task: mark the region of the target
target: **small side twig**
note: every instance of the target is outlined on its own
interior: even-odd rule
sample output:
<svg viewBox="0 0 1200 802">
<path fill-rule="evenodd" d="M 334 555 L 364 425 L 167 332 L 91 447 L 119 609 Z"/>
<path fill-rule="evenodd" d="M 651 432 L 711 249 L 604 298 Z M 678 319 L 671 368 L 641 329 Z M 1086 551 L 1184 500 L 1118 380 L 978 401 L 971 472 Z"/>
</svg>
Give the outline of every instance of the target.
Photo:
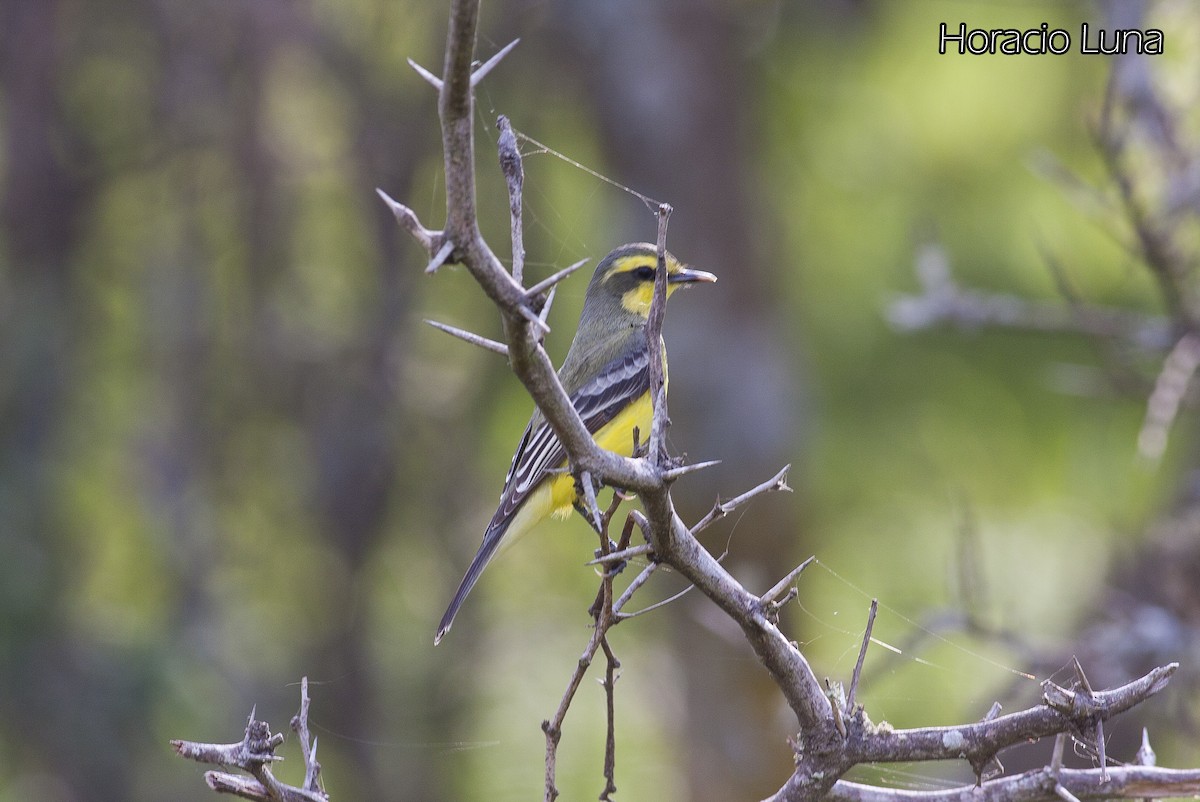
<svg viewBox="0 0 1200 802">
<path fill-rule="evenodd" d="M 1164 360 L 1152 392 L 1147 400 L 1145 418 L 1137 440 L 1138 452 L 1144 459 L 1156 461 L 1161 458 L 1166 448 L 1169 432 L 1174 423 L 1183 400 L 1200 365 L 1200 335 L 1190 332 L 1180 339 Z"/>
<path fill-rule="evenodd" d="M 658 259 L 652 299 L 645 328 L 649 356 L 650 394 L 653 410 L 651 431 L 649 441 L 649 459 L 653 464 L 661 466 L 665 460 L 665 438 L 669 420 L 665 387 L 664 359 L 662 345 L 662 330 L 667 292 L 666 237 L 668 222 L 673 209 L 667 202 L 658 205 L 657 255 Z"/>
<path fill-rule="evenodd" d="M 523 271 L 525 255 L 522 218 L 523 203 L 522 196 L 524 176 L 522 159 L 509 118 L 501 114 L 497 120 L 497 126 L 500 132 L 498 143 L 498 153 L 500 166 L 508 187 L 510 210 L 512 257 L 511 273 L 515 281 L 519 284 L 523 283 Z M 481 78 L 485 68 L 480 68 L 472 78 L 472 84 L 477 82 L 476 76 Z M 517 42 L 514 41 L 509 47 L 497 54 L 495 61 Z"/>
<path fill-rule="evenodd" d="M 305 768 L 305 776 L 303 788 L 309 791 L 319 791 L 318 779 L 321 769 L 321 765 L 316 759 L 317 738 L 310 736 L 308 724 L 308 715 L 311 702 L 308 691 L 308 679 L 305 675 L 301 681 L 301 704 L 300 711 L 290 720 L 290 728 L 297 734 L 304 758 Z"/>
<path fill-rule="evenodd" d="M 414 211 L 408 207 L 396 201 L 380 188 L 376 188 L 376 192 L 388 207 L 402 228 L 413 237 L 426 252 L 432 255 L 435 251 L 438 242 L 442 236 L 442 232 L 427 229 L 421 224 Z"/>
<path fill-rule="evenodd" d="M 621 665 L 611 648 L 605 636 L 600 643 L 606 657 L 606 673 L 602 683 L 605 689 L 607 728 L 604 767 L 605 787 L 599 798 L 607 802 L 617 790 L 615 782 L 615 682 L 617 678 L 617 671 Z M 611 605 L 611 594 L 609 600 Z"/>
<path fill-rule="evenodd" d="M 605 679 L 601 681 L 605 688 L 608 712 L 608 729 L 604 770 L 606 785 L 600 799 L 607 799 L 615 790 L 615 706 L 614 691 L 616 671 L 621 666 L 606 639 L 607 632 L 620 620 L 614 613 L 613 584 L 615 572 L 606 570 L 602 574 L 599 592 L 590 612 L 594 618 L 594 629 L 585 650 L 579 659 L 553 717 L 541 723 L 546 740 L 544 802 L 553 802 L 559 795 L 556 783 L 557 746 L 561 737 L 562 726 L 575 695 L 598 650 L 603 648 L 607 661 Z M 608 508 L 602 513 L 599 509 L 590 475 L 584 470 L 579 477 L 588 496 L 588 508 L 595 514 L 601 554 L 606 555 L 615 549 L 608 535 L 611 521 L 624 497 L 616 491 Z M 626 522 L 616 548 L 627 546 L 636 520 L 631 512 Z"/>
<path fill-rule="evenodd" d="M 865 631 L 847 695 L 845 712 L 850 715 L 854 709 L 856 691 L 859 683 L 867 649 L 870 642 L 878 608 L 878 599 L 872 599 Z"/>
<path fill-rule="evenodd" d="M 725 502 L 717 501 L 712 509 L 707 515 L 691 528 L 692 534 L 697 534 L 717 520 L 724 517 L 737 508 L 761 494 L 774 491 L 786 491 L 790 492 L 791 488 L 787 484 L 787 475 L 791 467 L 790 463 L 784 466 L 775 476 L 750 490 Z"/>
</svg>

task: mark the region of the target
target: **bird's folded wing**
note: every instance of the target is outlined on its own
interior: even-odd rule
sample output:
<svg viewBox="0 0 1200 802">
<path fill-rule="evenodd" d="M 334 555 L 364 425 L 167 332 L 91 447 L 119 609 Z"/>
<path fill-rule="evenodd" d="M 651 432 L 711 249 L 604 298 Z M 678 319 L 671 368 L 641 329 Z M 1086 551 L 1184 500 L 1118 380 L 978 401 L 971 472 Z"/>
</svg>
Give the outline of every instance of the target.
<svg viewBox="0 0 1200 802">
<path fill-rule="evenodd" d="M 643 342 L 603 367 L 596 376 L 586 382 L 571 396 L 571 400 L 587 429 L 593 435 L 631 403 L 647 392 L 649 387 L 648 352 Z M 543 421 L 535 427 L 527 428 L 515 455 L 506 480 L 497 519 L 513 514 L 524 499 L 550 471 L 566 460 L 566 451 L 549 424 Z"/>
</svg>

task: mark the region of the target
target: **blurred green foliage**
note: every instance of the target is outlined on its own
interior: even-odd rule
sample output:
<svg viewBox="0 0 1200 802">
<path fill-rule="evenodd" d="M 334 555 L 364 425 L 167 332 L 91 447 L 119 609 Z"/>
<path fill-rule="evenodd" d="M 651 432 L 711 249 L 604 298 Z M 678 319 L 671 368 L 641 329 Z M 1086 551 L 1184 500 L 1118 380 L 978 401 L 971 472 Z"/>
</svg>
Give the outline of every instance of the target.
<svg viewBox="0 0 1200 802">
<path fill-rule="evenodd" d="M 198 770 L 169 754 L 168 738 L 234 741 L 251 706 L 283 730 L 307 673 L 327 786 L 334 799 L 532 799 L 541 793 L 542 732 L 587 637 L 591 544 L 580 521 L 549 524 L 490 571 L 445 646 L 432 649 L 433 625 L 479 537 L 531 404 L 502 361 L 423 326 L 430 317 L 498 337 L 498 321 L 467 275 L 454 267 L 423 277 L 424 255 L 397 230 L 372 190 L 379 185 L 436 227 L 444 209 L 435 97 L 404 60 L 439 68 L 445 21 L 441 5 L 403 1 L 89 4 L 12 0 L 0 15 L 0 194 L 0 743 L 6 756 L 0 801 L 207 798 Z M 885 602 L 874 635 L 905 653 L 871 652 L 861 698 L 875 718 L 907 727 L 979 718 L 994 698 L 1027 700 L 1037 692 L 1021 649 L 954 629 L 921 640 L 939 610 L 970 612 L 1042 649 L 1067 643 L 1091 617 L 1108 568 L 1135 553 L 1144 529 L 1168 508 L 1194 465 L 1194 424 L 1181 417 L 1161 465 L 1134 462 L 1146 394 L 1115 392 L 1102 351 L 1078 336 L 982 330 L 901 334 L 887 324 L 887 304 L 913 287 L 918 248 L 939 241 L 963 285 L 1056 299 L 1053 258 L 1083 300 L 1160 313 L 1158 289 L 1126 249 L 1119 218 L 1046 174 L 1051 158 L 1089 182 L 1105 181 L 1094 138 L 1110 64 L 1099 56 L 976 57 L 936 54 L 937 23 L 1076 29 L 1099 12 L 1090 3 L 870 2 L 668 4 L 650 14 L 687 32 L 663 43 L 639 23 L 592 25 L 578 2 L 486 4 L 478 52 L 485 57 L 516 35 L 524 41 L 479 91 L 480 221 L 495 250 L 507 253 L 507 201 L 492 151 L 494 115 L 508 113 L 518 129 L 619 182 L 675 204 L 671 249 L 722 277 L 707 299 L 680 298 L 671 316 L 703 320 L 724 305 L 772 324 L 764 356 L 796 397 L 779 450 L 794 464 L 795 495 L 761 500 L 776 550 L 753 570 L 747 556 L 768 525 L 740 517 L 708 541 L 764 588 L 811 552 L 819 555 L 786 622 L 821 676 L 849 677 L 871 596 Z M 627 799 L 708 799 L 692 765 L 697 678 L 717 670 L 762 683 L 754 661 L 698 597 L 618 629 L 618 785 Z M 526 230 L 532 277 L 654 232 L 640 201 L 530 145 L 526 157 Z M 752 730 L 714 728 L 723 771 L 764 794 L 787 777 L 788 716 L 767 689 Z M 639 91 L 715 104 L 736 126 L 738 186 L 713 179 L 721 165 L 689 159 L 688 142 L 710 134 L 678 117 L 636 115 Z M 733 397 L 756 389 L 704 372 L 703 358 L 741 360 L 739 332 L 700 322 L 667 338 L 694 344 L 672 368 L 673 410 L 717 403 L 697 388 L 723 383 Z M 602 788 L 603 698 L 587 685 L 564 728 L 558 785 L 571 800 Z M 1150 12 L 1168 39 L 1154 74 L 1182 109 L 1195 98 L 1196 7 L 1163 1 Z M 766 478 L 747 470 L 680 490 L 691 515 Z M 586 283 L 579 277 L 559 288 L 548 349 L 564 354 Z M 1166 731 L 1155 744 L 1164 763 L 1196 759 Z M 695 643 L 717 640 L 723 666 L 696 659 Z M 720 237 L 755 253 L 717 264 Z M 714 31 L 726 47 L 707 50 L 689 25 Z M 732 89 L 702 79 L 724 69 L 745 80 Z M 681 414 L 676 445 L 698 448 Z M 769 775 L 748 753 L 769 742 Z M 697 224 L 707 209 L 736 233 Z M 649 159 L 668 179 L 628 172 Z M 695 453 L 739 465 L 736 441 L 726 453 Z M 977 573 L 963 580 L 964 548 Z"/>
</svg>

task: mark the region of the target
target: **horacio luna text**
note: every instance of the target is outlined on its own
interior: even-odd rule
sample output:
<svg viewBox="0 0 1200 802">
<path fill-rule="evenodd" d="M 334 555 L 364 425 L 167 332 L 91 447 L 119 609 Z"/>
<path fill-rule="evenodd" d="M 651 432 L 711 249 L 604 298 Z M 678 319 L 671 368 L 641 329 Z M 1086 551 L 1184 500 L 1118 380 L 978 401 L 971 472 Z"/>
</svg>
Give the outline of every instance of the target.
<svg viewBox="0 0 1200 802">
<path fill-rule="evenodd" d="M 1070 52 L 1074 43 L 1070 33 L 1062 28 L 1051 28 L 1044 22 L 1038 27 L 1023 29 L 1002 28 L 988 29 L 979 28 L 969 29 L 966 23 L 960 23 L 956 30 L 943 22 L 939 24 L 938 49 L 939 54 L 956 51 L 962 55 L 973 54 L 1029 55 L 1062 54 Z M 1095 28 L 1084 22 L 1080 28 L 1077 53 L 1086 54 L 1116 54 L 1133 53 L 1157 55 L 1163 53 L 1164 35 L 1161 29 L 1113 29 Z"/>
</svg>

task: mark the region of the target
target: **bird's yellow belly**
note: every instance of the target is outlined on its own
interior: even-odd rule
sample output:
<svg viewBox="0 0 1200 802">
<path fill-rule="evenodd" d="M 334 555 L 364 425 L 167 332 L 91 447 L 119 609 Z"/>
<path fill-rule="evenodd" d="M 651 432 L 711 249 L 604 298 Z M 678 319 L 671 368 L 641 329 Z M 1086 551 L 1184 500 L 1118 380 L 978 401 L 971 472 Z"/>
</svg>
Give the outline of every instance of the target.
<svg viewBox="0 0 1200 802">
<path fill-rule="evenodd" d="M 570 472 L 555 473 L 538 486 L 526 500 L 503 536 L 497 550 L 497 555 L 505 551 L 523 535 L 549 515 L 564 519 L 572 512 L 577 496 L 575 481 Z M 653 415 L 648 392 L 624 408 L 617 416 L 593 436 L 598 445 L 623 456 L 633 456 L 633 429 L 638 428 L 638 442 L 645 444 L 649 439 Z M 565 462 L 556 467 L 561 469 L 567 467 Z"/>
<path fill-rule="evenodd" d="M 623 456 L 632 456 L 634 442 L 633 431 L 636 426 L 638 433 L 638 442 L 643 445 L 649 440 L 652 423 L 652 406 L 648 392 L 631 403 L 595 434 L 594 440 L 600 447 Z M 560 517 L 569 516 L 577 497 L 574 478 L 567 472 L 555 476 L 547 482 L 553 514 Z"/>
</svg>

